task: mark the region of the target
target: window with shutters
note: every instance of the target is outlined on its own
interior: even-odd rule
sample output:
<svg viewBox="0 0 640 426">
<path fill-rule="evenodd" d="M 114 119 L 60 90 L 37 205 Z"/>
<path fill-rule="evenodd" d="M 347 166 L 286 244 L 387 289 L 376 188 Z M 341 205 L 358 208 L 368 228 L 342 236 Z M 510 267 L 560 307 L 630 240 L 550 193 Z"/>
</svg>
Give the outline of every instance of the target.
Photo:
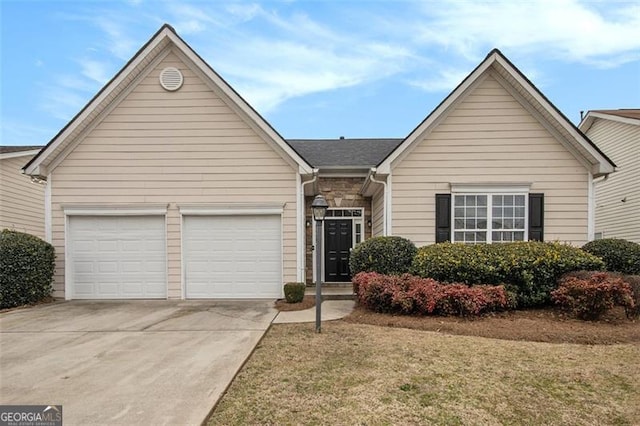
<svg viewBox="0 0 640 426">
<path fill-rule="evenodd" d="M 457 193 L 453 194 L 452 222 L 452 234 L 453 242 L 480 243 L 523 241 L 527 240 L 528 200 L 527 194 L 517 193 Z"/>
</svg>

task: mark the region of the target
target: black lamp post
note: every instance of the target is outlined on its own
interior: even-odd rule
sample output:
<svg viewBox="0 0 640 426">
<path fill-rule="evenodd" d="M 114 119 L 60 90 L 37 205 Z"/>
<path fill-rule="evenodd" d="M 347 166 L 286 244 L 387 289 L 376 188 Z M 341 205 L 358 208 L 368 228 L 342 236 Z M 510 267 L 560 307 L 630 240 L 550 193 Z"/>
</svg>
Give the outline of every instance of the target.
<svg viewBox="0 0 640 426">
<path fill-rule="evenodd" d="M 316 297 L 315 301 L 316 307 L 316 332 L 321 333 L 321 302 L 322 295 L 321 290 L 322 258 L 322 223 L 325 217 L 328 206 L 326 199 L 321 195 L 317 195 L 311 204 L 313 216 L 316 222 L 316 242 L 315 246 L 316 254 Z"/>
</svg>

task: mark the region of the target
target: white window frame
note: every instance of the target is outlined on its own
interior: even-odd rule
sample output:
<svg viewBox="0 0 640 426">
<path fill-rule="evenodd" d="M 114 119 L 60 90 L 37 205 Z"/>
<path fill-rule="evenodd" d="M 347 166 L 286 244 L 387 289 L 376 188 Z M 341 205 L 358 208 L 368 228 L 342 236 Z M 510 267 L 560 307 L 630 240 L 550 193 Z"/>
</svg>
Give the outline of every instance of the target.
<svg viewBox="0 0 640 426">
<path fill-rule="evenodd" d="M 493 195 L 520 195 L 524 196 L 524 234 L 523 241 L 528 241 L 529 217 L 529 196 L 530 184 L 498 185 L 481 185 L 473 184 L 457 185 L 451 184 L 451 196 L 452 194 L 450 217 L 451 224 L 450 241 L 455 242 L 465 242 L 455 240 L 455 234 L 456 230 L 455 223 L 455 196 L 478 195 L 485 195 L 487 198 L 487 217 L 486 240 L 483 242 L 475 242 L 475 244 L 482 243 L 490 244 L 493 243 L 492 234 L 494 230 L 492 224 L 493 216 Z M 496 243 L 508 242 L 506 241 L 497 241 Z M 497 232 L 509 230 L 495 230 Z"/>
</svg>

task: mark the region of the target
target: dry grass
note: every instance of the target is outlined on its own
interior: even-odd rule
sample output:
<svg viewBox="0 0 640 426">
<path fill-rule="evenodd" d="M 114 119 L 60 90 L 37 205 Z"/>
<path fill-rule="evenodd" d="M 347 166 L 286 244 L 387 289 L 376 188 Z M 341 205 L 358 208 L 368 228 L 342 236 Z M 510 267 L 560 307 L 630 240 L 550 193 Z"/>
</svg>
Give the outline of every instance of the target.
<svg viewBox="0 0 640 426">
<path fill-rule="evenodd" d="M 439 333 L 350 323 L 337 321 L 323 324 L 323 334 L 315 334 L 313 324 L 282 324 L 273 326 L 218 405 L 208 424 L 356 424 L 365 425 L 408 424 L 476 425 L 495 424 L 545 424 L 552 425 L 639 424 L 640 413 L 640 344 L 595 346 L 499 340 L 478 337 L 445 335 Z"/>
</svg>

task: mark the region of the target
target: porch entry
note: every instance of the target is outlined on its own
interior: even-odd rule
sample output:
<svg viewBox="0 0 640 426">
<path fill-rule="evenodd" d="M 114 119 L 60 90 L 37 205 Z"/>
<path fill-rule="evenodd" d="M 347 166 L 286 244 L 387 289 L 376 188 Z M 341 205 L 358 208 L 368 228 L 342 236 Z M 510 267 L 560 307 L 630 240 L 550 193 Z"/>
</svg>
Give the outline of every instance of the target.
<svg viewBox="0 0 640 426">
<path fill-rule="evenodd" d="M 324 239 L 323 243 L 324 247 L 324 282 L 348 282 L 352 279 L 349 269 L 349 257 L 351 249 L 357 244 L 362 241 L 363 235 L 363 209 L 330 208 L 327 212 L 324 224 Z"/>
</svg>

